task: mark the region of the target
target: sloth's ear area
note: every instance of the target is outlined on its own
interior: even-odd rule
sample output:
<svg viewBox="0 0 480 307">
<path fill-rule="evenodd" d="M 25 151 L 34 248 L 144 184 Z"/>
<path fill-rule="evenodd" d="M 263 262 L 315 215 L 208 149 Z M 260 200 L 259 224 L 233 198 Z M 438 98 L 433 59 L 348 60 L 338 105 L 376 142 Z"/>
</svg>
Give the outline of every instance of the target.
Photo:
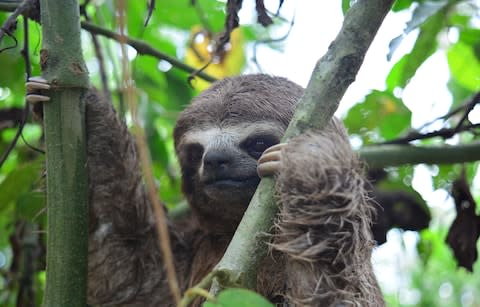
<svg viewBox="0 0 480 307">
<path fill-rule="evenodd" d="M 261 177 L 273 176 L 280 170 L 281 164 L 282 153 L 282 149 L 286 147 L 287 143 L 280 143 L 270 147 L 266 150 L 262 154 L 258 161 L 257 170 L 257 174 Z"/>
</svg>

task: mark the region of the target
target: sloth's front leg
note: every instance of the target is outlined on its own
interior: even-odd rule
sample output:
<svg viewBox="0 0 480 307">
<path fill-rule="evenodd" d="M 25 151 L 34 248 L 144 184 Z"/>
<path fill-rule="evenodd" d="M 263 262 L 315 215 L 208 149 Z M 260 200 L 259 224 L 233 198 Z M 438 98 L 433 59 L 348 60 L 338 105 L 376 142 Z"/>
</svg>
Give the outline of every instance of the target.
<svg viewBox="0 0 480 307">
<path fill-rule="evenodd" d="M 143 184 L 134 141 L 124 121 L 118 118 L 111 103 L 92 87 L 85 92 L 87 150 L 89 185 L 89 220 L 88 301 L 89 305 L 128 306 L 173 306 L 173 300 L 168 289 L 162 258 L 158 249 L 153 217 Z M 26 99 L 33 107 L 35 113 L 40 116 L 42 103 L 46 103 L 50 100 L 49 93 L 51 86 L 44 78 L 35 77 L 29 79 L 26 85 L 27 94 Z M 172 251 L 179 266 L 187 268 L 186 252 L 184 246 L 174 231 L 169 228 L 171 232 Z"/>
<path fill-rule="evenodd" d="M 335 306 L 339 305 L 372 306 L 384 306 L 383 300 L 371 268 L 370 258 L 373 242 L 370 231 L 371 207 L 365 192 L 361 166 L 356 155 L 352 150 L 343 129 L 332 124 L 321 131 L 310 131 L 289 140 L 288 144 L 275 145 L 265 151 L 258 162 L 258 174 L 262 177 L 275 175 L 275 196 L 280 210 L 275 222 L 275 233 L 270 245 L 273 250 L 284 254 L 286 261 L 286 298 L 289 304 L 297 306 Z"/>
</svg>

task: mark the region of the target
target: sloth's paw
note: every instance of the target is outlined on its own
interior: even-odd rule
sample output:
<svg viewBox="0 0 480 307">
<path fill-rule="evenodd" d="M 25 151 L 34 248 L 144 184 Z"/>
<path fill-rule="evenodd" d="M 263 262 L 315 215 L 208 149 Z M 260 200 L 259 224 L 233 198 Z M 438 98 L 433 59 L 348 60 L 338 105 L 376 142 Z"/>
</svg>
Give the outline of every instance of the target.
<svg viewBox="0 0 480 307">
<path fill-rule="evenodd" d="M 282 149 L 288 144 L 286 143 L 280 143 L 268 148 L 261 156 L 258 161 L 257 170 L 257 174 L 261 177 L 273 176 L 274 174 L 278 172 L 281 166 Z"/>
<path fill-rule="evenodd" d="M 44 93 L 50 91 L 50 84 L 44 78 L 40 77 L 30 77 L 26 83 L 26 100 L 33 105 L 36 105 L 40 103 L 49 101 L 50 97 Z"/>
</svg>

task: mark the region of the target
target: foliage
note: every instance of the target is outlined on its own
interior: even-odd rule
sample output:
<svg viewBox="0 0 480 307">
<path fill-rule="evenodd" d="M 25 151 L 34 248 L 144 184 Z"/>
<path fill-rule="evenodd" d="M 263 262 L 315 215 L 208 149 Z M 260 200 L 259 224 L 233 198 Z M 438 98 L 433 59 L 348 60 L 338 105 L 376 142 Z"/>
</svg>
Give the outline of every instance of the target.
<svg viewBox="0 0 480 307">
<path fill-rule="evenodd" d="M 249 307 L 253 306 L 260 307 L 272 307 L 273 305 L 264 298 L 256 293 L 248 290 L 242 289 L 228 289 L 221 292 L 215 302 L 208 302 L 204 303 L 203 307 Z"/>
<path fill-rule="evenodd" d="M 364 146 L 394 140 L 414 130 L 420 133 L 430 132 L 440 127 L 451 128 L 457 126 L 465 108 L 430 125 L 412 128 L 412 112 L 404 103 L 402 95 L 414 81 L 416 73 L 434 54 L 444 56 L 450 71 L 449 90 L 452 96 L 450 111 L 454 111 L 480 90 L 480 32 L 475 2 L 455 0 L 397 0 L 392 11 L 410 14 L 411 18 L 401 35 L 391 40 L 389 55 L 393 59 L 407 36 L 416 36 L 412 49 L 394 64 L 385 81 L 385 89 L 372 90 L 345 115 L 345 123 L 354 139 Z M 42 148 L 43 137 L 39 125 L 31 120 L 26 124 L 23 134 L 25 141 L 20 140 L 0 170 L 0 305 L 15 306 L 18 290 L 30 287 L 37 289 L 36 302 L 41 301 L 44 278 L 44 240 L 45 220 L 42 172 L 44 156 L 30 147 Z M 179 207 L 183 202 L 180 191 L 179 171 L 175 157 L 171 135 L 177 115 L 198 91 L 208 85 L 198 80 L 193 81 L 193 88 L 186 82 L 188 74 L 163 61 L 147 56 L 139 56 L 129 48 L 133 77 L 137 85 L 140 111 L 153 161 L 153 170 L 159 186 L 159 196 L 169 208 Z M 157 6 L 147 27 L 143 26 L 147 14 L 146 1 L 128 1 L 128 36 L 144 40 L 162 52 L 199 68 L 206 63 L 207 41 L 195 40 L 198 33 L 211 37 L 218 36 L 225 24 L 224 1 L 197 0 L 194 8 L 189 1 L 157 1 Z M 429 203 L 433 218 L 432 227 L 421 234 L 416 252 L 419 260 L 410 268 L 408 289 L 421 294 L 417 301 L 405 301 L 399 293 L 386 293 L 390 306 L 408 305 L 435 306 L 472 306 L 480 304 L 480 278 L 456 267 L 456 262 L 444 241 L 451 218 L 445 220 L 441 204 Z M 18 46 L 11 37 L 3 37 L 0 48 L 13 47 L 0 53 L 0 110 L 24 107 L 24 83 L 25 67 L 21 52 L 24 35 L 21 19 L 14 33 Z M 218 78 L 239 73 L 244 69 L 248 53 L 253 44 L 288 24 L 277 17 L 274 25 L 266 30 L 255 23 L 243 25 L 233 33 L 231 49 L 206 70 Z M 118 43 L 98 36 L 104 59 L 103 64 L 113 102 L 121 114 L 129 119 L 122 93 Z M 449 190 L 452 181 L 456 179 L 465 167 L 469 184 L 479 179 L 478 162 L 465 165 L 436 165 L 428 167 L 432 190 L 439 191 Z M 388 169 L 388 180 L 382 183 L 381 189 L 407 191 L 419 199 L 423 191 L 415 191 L 411 184 L 418 168 L 410 166 Z M 118 29 L 115 11 L 115 0 L 94 1 L 86 6 L 86 12 L 92 22 L 110 30 Z M 93 85 L 102 89 L 100 68 L 90 34 L 84 30 L 82 38 L 85 57 Z M 21 278 L 25 272 L 16 264 L 25 258 L 30 232 L 20 233 L 26 223 L 42 235 L 34 236 L 33 271 L 30 285 Z M 30 57 L 33 75 L 40 75 L 40 26 L 31 20 L 29 26 Z M 205 306 L 240 306 L 235 300 L 258 299 L 249 293 L 237 289 L 222 292 L 217 303 L 209 302 Z M 0 120 L 0 153 L 4 153 L 17 130 L 17 124 Z M 458 134 L 448 142 L 471 142 L 479 139 L 471 131 Z M 430 138 L 413 141 L 419 145 L 444 144 L 443 138 Z M 343 0 L 337 3 L 346 12 L 353 1 Z M 1 12 L 0 18 L 1 25 L 9 14 Z M 480 198 L 478 191 L 472 190 L 477 202 Z M 474 272 L 480 270 L 478 260 Z"/>
</svg>

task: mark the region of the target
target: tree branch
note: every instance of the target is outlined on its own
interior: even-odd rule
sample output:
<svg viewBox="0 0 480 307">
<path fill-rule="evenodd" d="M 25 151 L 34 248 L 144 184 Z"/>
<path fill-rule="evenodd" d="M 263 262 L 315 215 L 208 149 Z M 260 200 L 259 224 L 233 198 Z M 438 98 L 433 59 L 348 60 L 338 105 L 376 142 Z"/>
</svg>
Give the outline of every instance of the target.
<svg viewBox="0 0 480 307">
<path fill-rule="evenodd" d="M 456 134 L 461 132 L 468 131 L 474 132 L 474 129 L 480 127 L 480 124 L 474 124 L 464 125 L 465 121 L 467 121 L 468 116 L 477 104 L 480 103 L 480 92 L 474 95 L 465 103 L 451 111 L 445 115 L 438 118 L 433 121 L 426 124 L 419 128 L 418 130 L 421 130 L 426 127 L 430 125 L 438 120 L 446 120 L 463 110 L 463 114 L 458 122 L 455 126 L 455 128 L 445 128 L 430 132 L 424 134 L 417 131 L 413 131 L 402 137 L 381 143 L 381 145 L 388 144 L 405 144 L 415 140 L 425 139 L 439 136 L 445 139 L 451 138 Z"/>
<path fill-rule="evenodd" d="M 374 168 L 390 166 L 396 166 L 408 164 L 418 164 L 422 163 L 431 164 L 451 164 L 456 163 L 471 162 L 480 160 L 480 141 L 474 143 L 451 146 L 445 145 L 434 147 L 424 147 L 405 145 L 389 145 L 369 146 L 359 150 L 359 155 L 367 164 L 370 168 Z"/>
<path fill-rule="evenodd" d="M 42 48 L 40 52 L 42 73 L 52 86 L 50 93 L 51 101 L 43 105 L 44 109 L 45 142 L 46 146 L 48 236 L 47 241 L 47 278 L 44 302 L 44 306 L 86 306 L 87 282 L 88 227 L 88 199 L 86 157 L 85 112 L 84 95 L 89 86 L 88 72 L 83 59 L 80 37 L 79 7 L 77 1 L 41 0 Z"/>
<path fill-rule="evenodd" d="M 121 35 L 117 33 L 100 27 L 95 25 L 88 22 L 82 21 L 81 25 L 83 29 L 88 31 L 91 33 L 101 35 L 109 38 L 114 40 L 118 42 L 122 42 L 121 39 L 125 40 L 125 43 L 134 48 L 139 54 L 148 55 L 152 56 L 161 60 L 165 60 L 174 66 L 184 71 L 192 74 L 193 73 L 198 76 L 207 81 L 212 82 L 217 80 L 213 77 L 203 72 L 197 72 L 197 69 L 190 66 L 180 61 L 175 58 L 163 53 L 149 45 L 149 44 L 141 40 L 133 39 L 127 36 L 122 37 Z"/>
<path fill-rule="evenodd" d="M 352 7 L 345 17 L 343 25 L 337 37 L 330 46 L 326 54 L 318 61 L 304 95 L 298 105 L 294 116 L 285 134 L 284 141 L 309 129 L 321 129 L 329 122 L 347 88 L 354 79 L 363 61 L 364 56 L 384 18 L 392 4 L 393 0 L 359 0 Z M 267 248 L 260 236 L 270 230 L 275 215 L 278 209 L 273 199 L 273 178 L 264 178 L 260 183 L 224 256 L 214 270 L 228 272 L 230 277 L 228 284 L 240 284 L 249 288 L 256 288 L 256 274 L 259 263 L 267 253 Z M 221 285 L 216 280 L 211 290 L 216 295 L 220 289 Z"/>
<path fill-rule="evenodd" d="M 203 72 L 198 72 L 198 70 L 154 48 L 145 41 L 133 39 L 127 36 L 122 38 L 120 34 L 106 29 L 85 21 L 81 21 L 81 27 L 85 30 L 93 34 L 101 35 L 114 40 L 118 42 L 122 39 L 126 39 L 126 43 L 132 47 L 140 54 L 153 56 L 158 59 L 167 61 L 175 67 L 188 73 L 192 74 L 212 83 L 217 79 Z M 14 11 L 15 16 L 12 15 L 9 19 L 15 21 L 19 14 L 25 13 L 30 17 L 32 17 L 32 9 L 23 7 L 19 2 L 5 2 L 0 1 L 0 11 Z M 35 1 L 27 0 L 26 3 L 31 3 Z"/>
<path fill-rule="evenodd" d="M 448 139 L 452 137 L 456 134 L 462 132 L 469 131 L 473 131 L 473 129 L 480 127 L 480 124 L 471 124 L 473 125 L 459 126 L 452 128 L 445 128 L 423 134 L 415 131 L 408 134 L 404 137 L 381 143 L 380 145 L 399 144 L 406 144 L 412 141 L 426 139 L 436 137 L 441 137 L 444 139 Z"/>
<path fill-rule="evenodd" d="M 36 2 L 31 0 L 27 0 L 22 2 L 15 6 L 12 5 L 12 3 L 2 3 L 7 6 L 5 8 L 7 10 L 13 9 L 13 12 L 7 19 L 0 28 L 0 44 L 2 40 L 5 33 L 11 37 L 13 31 L 15 30 L 17 19 L 22 13 L 29 11 L 33 11 L 36 7 Z"/>
</svg>

